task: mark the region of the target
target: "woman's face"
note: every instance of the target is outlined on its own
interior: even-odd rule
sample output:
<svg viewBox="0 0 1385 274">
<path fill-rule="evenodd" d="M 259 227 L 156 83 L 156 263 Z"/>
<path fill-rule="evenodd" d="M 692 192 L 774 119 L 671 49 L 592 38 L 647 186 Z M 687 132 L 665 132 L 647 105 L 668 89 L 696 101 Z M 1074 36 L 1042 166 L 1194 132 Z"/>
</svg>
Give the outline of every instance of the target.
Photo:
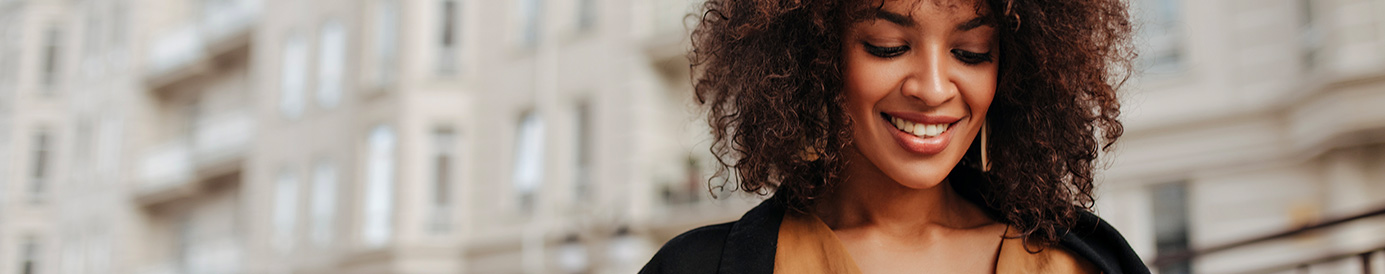
<svg viewBox="0 0 1385 274">
<path fill-rule="evenodd" d="M 878 16 L 848 26 L 843 47 L 846 100 L 848 114 L 853 122 L 854 143 L 849 147 L 857 153 L 852 165 L 869 164 L 891 179 L 910 188 L 921 189 L 938 185 L 961 159 L 982 127 L 997 86 L 999 47 L 994 28 L 987 17 L 979 15 L 976 5 L 967 1 L 931 0 L 887 0 Z"/>
</svg>

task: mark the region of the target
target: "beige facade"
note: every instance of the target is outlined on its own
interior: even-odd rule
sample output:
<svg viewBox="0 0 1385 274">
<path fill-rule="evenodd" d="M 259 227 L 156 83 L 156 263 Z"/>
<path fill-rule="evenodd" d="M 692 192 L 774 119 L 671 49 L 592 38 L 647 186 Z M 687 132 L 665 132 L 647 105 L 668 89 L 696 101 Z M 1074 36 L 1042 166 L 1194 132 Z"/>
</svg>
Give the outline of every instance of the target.
<svg viewBox="0 0 1385 274">
<path fill-rule="evenodd" d="M 1293 1 L 1185 1 L 1143 0 L 1145 18 L 1158 18 L 1161 10 L 1176 10 L 1165 33 L 1144 33 L 1144 45 L 1165 49 L 1146 48 L 1148 70 L 1128 87 L 1124 102 L 1127 130 L 1099 184 L 1098 213 L 1119 228 L 1144 258 L 1150 259 L 1177 246 L 1203 248 L 1295 228 L 1319 220 L 1359 213 L 1385 206 L 1385 163 L 1381 143 L 1385 141 L 1385 114 L 1378 106 L 1385 103 L 1385 15 L 1385 1 L 1367 0 Z M 1192 269 L 1200 273 L 1235 273 L 1298 262 L 1330 254 L 1360 252 L 1385 246 L 1380 220 L 1365 220 L 1319 234 L 1235 249 L 1194 260 Z M 1313 273 L 1358 273 L 1362 265 L 1355 258 L 1313 267 Z M 1141 27 L 1160 30 L 1158 19 Z M 1159 61 L 1159 52 L 1172 52 L 1174 57 Z M 1374 258 L 1378 272 L 1382 261 L 1378 252 Z"/>
<path fill-rule="evenodd" d="M 695 3 L 682 0 L 286 0 L 0 0 L 0 273 L 633 273 L 668 239 L 693 227 L 736 219 L 758 199 L 732 192 L 709 198 L 704 179 L 711 173 L 706 124 L 692 107 L 684 16 Z M 1377 206 L 1385 195 L 1385 136 L 1385 61 L 1385 0 L 1215 0 L 1136 0 L 1146 52 L 1141 75 L 1126 87 L 1126 131 L 1099 183 L 1098 212 L 1121 230 L 1147 260 L 1172 247 L 1201 248 Z M 1218 273 L 1267 266 L 1290 259 L 1381 244 L 1380 223 L 1363 223 L 1332 233 L 1199 259 L 1191 265 L 1198 272 Z"/>
<path fill-rule="evenodd" d="M 691 111 L 681 18 L 691 3 L 672 1 L 387 1 L 180 1 L 10 1 L 0 2 L 5 24 L 4 85 L 4 214 L 0 216 L 0 273 L 628 273 L 638 269 L 662 240 L 701 224 L 732 219 L 754 202 L 751 198 L 716 201 L 706 198 L 700 182 L 710 172 L 702 126 Z M 49 26 L 58 34 L 54 72 L 39 57 Z M 45 145 L 34 145 L 36 132 L 45 132 Z M 41 175 L 28 173 L 38 161 L 45 166 Z"/>
</svg>

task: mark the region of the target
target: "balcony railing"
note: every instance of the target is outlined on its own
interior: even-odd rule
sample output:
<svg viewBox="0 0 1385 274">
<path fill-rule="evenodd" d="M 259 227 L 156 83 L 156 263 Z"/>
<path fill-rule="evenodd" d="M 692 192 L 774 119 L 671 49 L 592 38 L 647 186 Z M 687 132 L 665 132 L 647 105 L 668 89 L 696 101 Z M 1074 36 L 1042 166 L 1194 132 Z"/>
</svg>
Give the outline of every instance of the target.
<svg viewBox="0 0 1385 274">
<path fill-rule="evenodd" d="M 184 253 L 175 255 L 182 259 L 165 261 L 145 266 L 138 271 L 139 274 L 232 274 L 241 272 L 242 254 L 240 247 L 234 241 L 227 238 L 203 243 L 199 243 L 188 246 Z"/>
<path fill-rule="evenodd" d="M 236 166 L 238 160 L 243 159 L 255 130 L 253 118 L 248 111 L 231 111 L 198 119 L 190 135 L 180 137 L 154 147 L 142 158 L 139 177 L 141 184 L 141 192 L 148 193 L 157 192 L 208 177 L 225 170 L 224 166 Z"/>
<path fill-rule="evenodd" d="M 249 144 L 254 131 L 254 122 L 248 111 L 235 111 L 207 117 L 198 121 L 192 137 L 192 157 L 199 167 L 207 167 L 216 165 L 236 159 L 243 155 Z"/>
<path fill-rule="evenodd" d="M 238 39 L 249 31 L 257 20 L 260 10 L 260 0 L 224 0 L 220 1 L 206 1 L 202 12 L 196 16 L 197 20 L 168 30 L 156 36 L 148 50 L 147 76 L 154 77 L 179 71 L 211 55 L 215 55 L 218 50 L 234 48 L 223 44 L 230 43 L 248 43 L 248 40 Z"/>
<path fill-rule="evenodd" d="M 179 140 L 162 144 L 150 149 L 141 160 L 139 178 L 141 192 L 155 192 L 173 187 L 181 183 L 191 181 L 194 176 L 194 171 L 189 142 Z"/>
<path fill-rule="evenodd" d="M 1289 239 L 1293 237 L 1365 221 L 1369 218 L 1385 216 L 1385 206 L 1376 209 L 1353 215 L 1331 219 L 1283 231 L 1224 244 L 1183 252 L 1159 256 L 1151 264 L 1154 268 L 1173 265 L 1256 245 Z M 1346 260 L 1359 260 L 1361 273 L 1370 274 L 1374 272 L 1372 257 L 1375 253 L 1385 251 L 1385 244 L 1371 248 L 1342 252 L 1337 252 L 1319 256 L 1303 258 L 1299 260 L 1286 262 L 1276 265 L 1271 265 L 1253 270 L 1239 273 L 1279 273 L 1283 272 L 1310 273 L 1314 266 L 1326 265 L 1333 263 L 1342 263 Z"/>
</svg>

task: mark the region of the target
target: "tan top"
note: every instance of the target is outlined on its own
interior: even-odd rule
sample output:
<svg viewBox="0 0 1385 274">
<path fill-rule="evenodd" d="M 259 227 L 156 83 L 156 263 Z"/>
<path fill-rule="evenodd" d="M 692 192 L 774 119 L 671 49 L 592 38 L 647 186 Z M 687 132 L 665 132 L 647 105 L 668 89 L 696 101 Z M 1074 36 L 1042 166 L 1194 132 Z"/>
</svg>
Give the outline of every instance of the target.
<svg viewBox="0 0 1385 274">
<path fill-rule="evenodd" d="M 810 214 L 798 214 L 790 212 L 786 213 L 780 227 L 774 266 L 774 273 L 814 274 L 823 273 L 846 274 L 862 274 L 840 241 L 826 224 L 817 217 Z M 1049 247 L 1038 253 L 1030 253 L 1024 248 L 1022 239 L 1012 238 L 1003 238 L 999 249 L 995 269 L 997 274 L 1028 273 L 1077 273 L 1086 274 L 1099 272 L 1090 262 L 1076 257 L 1059 247 Z M 1016 235 L 1014 228 L 1007 228 L 1007 235 Z"/>
</svg>

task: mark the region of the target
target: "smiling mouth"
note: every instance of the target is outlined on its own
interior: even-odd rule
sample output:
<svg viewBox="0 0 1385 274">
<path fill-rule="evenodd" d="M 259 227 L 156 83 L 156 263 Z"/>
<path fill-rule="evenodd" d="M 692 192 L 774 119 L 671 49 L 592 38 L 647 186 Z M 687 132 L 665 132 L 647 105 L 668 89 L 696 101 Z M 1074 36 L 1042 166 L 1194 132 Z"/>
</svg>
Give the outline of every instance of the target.
<svg viewBox="0 0 1385 274">
<path fill-rule="evenodd" d="M 896 117 L 893 117 L 885 113 L 881 113 L 881 116 L 895 128 L 903 132 L 922 138 L 930 138 L 939 136 L 948 131 L 948 130 L 958 122 L 946 123 L 941 123 L 931 124 L 912 121 Z"/>
</svg>

